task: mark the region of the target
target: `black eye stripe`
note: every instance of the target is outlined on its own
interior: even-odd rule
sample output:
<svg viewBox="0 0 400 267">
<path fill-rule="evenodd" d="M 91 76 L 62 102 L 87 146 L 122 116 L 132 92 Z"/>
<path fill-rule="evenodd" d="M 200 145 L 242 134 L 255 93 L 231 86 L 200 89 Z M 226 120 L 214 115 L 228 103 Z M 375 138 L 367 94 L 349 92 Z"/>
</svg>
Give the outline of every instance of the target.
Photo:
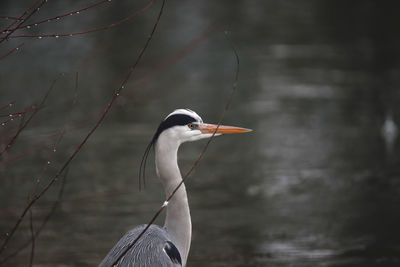
<svg viewBox="0 0 400 267">
<path fill-rule="evenodd" d="M 196 119 L 188 115 L 180 114 L 175 114 L 168 117 L 168 118 L 161 122 L 156 132 L 155 137 L 154 135 L 155 140 L 157 140 L 159 136 L 163 131 L 172 127 L 175 126 L 181 125 L 181 126 L 189 124 L 193 122 L 196 122 Z"/>
</svg>

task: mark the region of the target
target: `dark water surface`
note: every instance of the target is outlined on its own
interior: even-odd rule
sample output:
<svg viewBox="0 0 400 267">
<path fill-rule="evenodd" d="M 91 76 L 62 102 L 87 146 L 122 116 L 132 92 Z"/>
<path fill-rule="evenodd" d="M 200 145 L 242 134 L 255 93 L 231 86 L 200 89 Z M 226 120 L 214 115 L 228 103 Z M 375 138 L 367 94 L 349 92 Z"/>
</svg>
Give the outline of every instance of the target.
<svg viewBox="0 0 400 267">
<path fill-rule="evenodd" d="M 198 112 L 205 122 L 216 123 L 230 94 L 236 68 L 234 55 L 222 32 L 227 30 L 240 55 L 240 74 L 238 90 L 223 123 L 254 129 L 250 134 L 217 137 L 212 143 L 196 171 L 187 182 L 193 225 L 193 237 L 188 266 L 400 266 L 400 150 L 397 134 L 400 117 L 399 101 L 400 69 L 399 4 L 393 1 L 168 1 L 158 29 L 143 59 L 105 120 L 70 165 L 64 186 L 61 204 L 35 240 L 34 266 L 93 266 L 98 264 L 113 245 L 128 230 L 149 220 L 164 200 L 163 191 L 156 177 L 152 155 L 148 165 L 146 190 L 138 191 L 138 170 L 142 154 L 161 119 L 176 108 L 190 108 Z M 70 38 L 14 39 L 0 44 L 1 55 L 24 41 L 20 51 L 0 61 L 0 107 L 15 100 L 13 107 L 0 110 L 2 115 L 22 110 L 33 103 L 38 104 L 53 80 L 59 77 L 49 98 L 0 163 L 0 234 L 3 241 L 25 206 L 39 179 L 42 188 L 65 162 L 88 132 L 135 60 L 151 29 L 161 3 L 157 1 L 154 6 L 131 21 L 109 30 Z M 66 33 L 84 31 L 113 23 L 144 7 L 148 1 L 113 1 L 58 21 L 23 30 L 19 34 Z M 38 229 L 52 207 L 64 180 L 60 178 L 32 209 L 33 229 Z M 35 21 L 91 5 L 91 1 L 50 1 L 30 20 Z M 206 142 L 183 144 L 179 154 L 182 173 L 188 171 Z M 10 254 L 31 238 L 29 212 L 0 259 Z M 1 1 L 0 15 L 19 16 L 31 1 Z M 0 129 L 1 147 L 16 132 L 20 119 L 15 118 Z M 31 246 L 27 247 L 3 266 L 29 266 Z M 62 128 L 67 130 L 53 153 Z M 2 29 L 7 21 L 0 21 Z M 71 109 L 75 94 L 77 100 Z"/>
</svg>

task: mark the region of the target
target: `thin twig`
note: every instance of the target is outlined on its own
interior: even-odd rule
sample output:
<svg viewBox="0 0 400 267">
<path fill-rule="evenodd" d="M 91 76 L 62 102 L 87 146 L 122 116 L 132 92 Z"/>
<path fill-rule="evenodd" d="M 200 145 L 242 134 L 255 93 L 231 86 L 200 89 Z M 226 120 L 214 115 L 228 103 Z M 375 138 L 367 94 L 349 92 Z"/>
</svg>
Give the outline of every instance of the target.
<svg viewBox="0 0 400 267">
<path fill-rule="evenodd" d="M 1 110 L 12 107 L 15 103 L 15 101 L 11 101 L 11 102 L 2 106 L 0 106 L 0 110 Z"/>
<path fill-rule="evenodd" d="M 17 21 L 25 21 L 25 19 L 23 18 L 33 7 L 34 9 L 34 6 L 41 0 L 35 0 L 31 6 L 23 12 L 20 16 L 20 17 L 17 18 L 9 25 L 1 32 L 3 32 L 9 29 L 17 23 Z"/>
<path fill-rule="evenodd" d="M 0 16 L 0 19 L 17 20 L 22 20 L 20 18 L 9 16 Z"/>
<path fill-rule="evenodd" d="M 110 2 L 110 0 L 102 0 L 100 1 L 95 3 L 88 6 L 87 7 L 72 11 L 65 13 L 61 15 L 56 16 L 31 23 L 30 24 L 22 25 L 18 27 L 16 27 L 16 29 L 20 29 L 29 28 L 33 26 L 37 26 L 41 24 L 50 22 L 55 20 L 59 20 L 62 18 L 64 18 L 72 15 L 79 14 L 82 12 L 83 12 L 95 7 L 107 2 Z"/>
<path fill-rule="evenodd" d="M 53 215 L 60 204 L 62 200 L 64 190 L 69 169 L 68 167 L 61 179 L 61 184 L 56 201 L 54 202 L 50 211 L 42 222 L 40 226 L 39 226 L 34 234 L 35 237 L 38 238 L 40 234 L 50 220 Z M 2 259 L 0 261 L 0 265 L 5 263 L 9 260 L 17 255 L 30 245 L 33 239 L 29 239 L 17 249 Z"/>
<path fill-rule="evenodd" d="M 49 133 L 44 141 L 40 141 L 37 146 L 27 149 L 18 154 L 13 157 L 4 157 L 1 162 L 3 164 L 10 164 L 27 156 L 35 154 L 36 152 L 44 149 L 47 148 L 48 140 L 52 140 L 59 137 L 60 135 L 60 131 L 55 131 Z M 67 133 L 75 131 L 84 127 L 87 127 L 89 123 L 93 123 L 93 121 L 97 121 L 97 120 L 101 115 L 103 111 L 102 109 L 101 112 L 97 112 L 90 115 L 90 118 L 89 116 L 82 119 L 78 121 L 74 124 L 67 124 L 65 128 L 65 133 Z"/>
<path fill-rule="evenodd" d="M 235 48 L 228 38 L 227 36 L 226 36 L 234 52 L 236 60 L 237 65 L 234 82 L 233 83 L 231 93 L 226 104 L 218 123 L 216 128 L 214 132 L 206 144 L 203 148 L 198 157 L 188 172 L 187 172 L 171 194 L 165 201 L 149 222 L 146 226 L 142 231 L 131 244 L 125 248 L 125 249 L 113 263 L 111 266 L 116 265 L 122 258 L 137 242 L 154 222 L 168 204 L 169 202 L 185 181 L 189 178 L 191 173 L 193 172 L 200 162 L 206 151 L 209 145 L 215 136 L 215 135 L 225 116 L 225 114 L 229 108 L 233 98 L 233 96 L 237 88 L 238 81 L 239 75 L 239 57 L 237 52 Z"/>
<path fill-rule="evenodd" d="M 37 109 L 35 105 L 32 105 L 28 107 L 21 111 L 5 114 L 0 115 L 0 118 L 7 118 L 7 119 L 1 122 L 0 125 L 3 126 L 4 126 L 10 122 L 17 118 L 21 118 L 24 114 L 24 116 L 28 113 L 36 110 Z M 21 124 L 20 126 L 22 126 Z"/>
<path fill-rule="evenodd" d="M 25 43 L 22 43 L 12 49 L 8 51 L 8 52 L 1 56 L 0 57 L 0 61 L 7 57 L 13 53 L 19 50 L 24 44 Z"/>
<path fill-rule="evenodd" d="M 32 267 L 33 263 L 35 247 L 35 236 L 33 226 L 33 219 L 32 210 L 30 210 L 30 225 L 31 241 L 32 245 L 31 246 L 31 250 L 30 257 L 29 266 Z"/>
<path fill-rule="evenodd" d="M 56 38 L 63 37 L 70 37 L 78 35 L 82 35 L 91 33 L 99 31 L 106 30 L 127 22 L 138 15 L 139 15 L 145 11 L 149 8 L 154 5 L 154 1 L 151 1 L 149 4 L 140 10 L 114 23 L 101 27 L 88 30 L 80 32 L 68 33 L 49 34 L 35 35 L 30 35 L 26 34 L 7 36 L 8 39 L 19 38 L 48 38 L 52 37 Z"/>
<path fill-rule="evenodd" d="M 7 33 L 7 35 L 3 38 L 0 39 L 0 43 L 1 43 L 5 40 L 7 40 L 12 33 L 20 26 L 25 22 L 35 13 L 49 0 L 42 0 L 42 1 L 39 5 L 39 6 L 35 8 L 29 13 L 27 17 L 23 19 L 22 18 L 24 15 L 20 17 L 22 19 L 19 24 L 13 29 L 10 29 L 10 27 L 6 27 L 8 28 L 5 30 Z M 35 1 L 34 4 L 26 11 L 28 11 L 39 1 Z M 14 21 L 15 22 L 18 20 Z"/>
<path fill-rule="evenodd" d="M 7 152 L 12 146 L 14 142 L 15 142 L 19 135 L 26 127 L 32 119 L 43 106 L 48 97 L 50 93 L 53 89 L 55 84 L 58 79 L 57 77 L 52 83 L 50 87 L 46 92 L 39 106 L 35 107 L 34 110 L 30 116 L 21 127 L 20 126 L 18 130 L 16 133 L 10 140 L 4 148 L 0 153 L 0 156 L 4 154 L 3 153 Z M 1 249 L 0 251 L 1 253 Z"/>
<path fill-rule="evenodd" d="M 39 185 L 52 160 L 62 139 L 67 131 L 67 127 L 65 123 L 62 129 L 59 133 L 56 141 L 52 147 L 51 149 L 53 153 L 50 154 L 50 156 L 44 164 L 44 166 L 42 169 L 41 173 L 37 179 L 35 188 L 31 196 L 35 195 L 37 191 Z M 76 72 L 75 79 L 75 85 L 74 94 L 71 107 L 69 112 L 69 116 L 67 117 L 71 116 L 72 113 L 77 102 L 78 88 L 78 72 Z"/>
<path fill-rule="evenodd" d="M 35 187 L 31 196 L 33 196 L 36 194 L 39 187 L 40 182 L 47 170 L 57 150 L 57 148 L 65 134 L 66 130 L 65 126 L 60 132 L 55 143 L 54 144 L 51 148 L 51 152 L 50 156 L 44 164 L 44 165 L 40 174 L 36 180 Z"/>
<path fill-rule="evenodd" d="M 9 117 L 16 117 L 23 114 L 29 113 L 31 111 L 35 110 L 35 107 L 34 106 L 30 106 L 26 108 L 22 111 L 15 112 L 6 114 L 0 114 L 0 118 Z"/>
</svg>

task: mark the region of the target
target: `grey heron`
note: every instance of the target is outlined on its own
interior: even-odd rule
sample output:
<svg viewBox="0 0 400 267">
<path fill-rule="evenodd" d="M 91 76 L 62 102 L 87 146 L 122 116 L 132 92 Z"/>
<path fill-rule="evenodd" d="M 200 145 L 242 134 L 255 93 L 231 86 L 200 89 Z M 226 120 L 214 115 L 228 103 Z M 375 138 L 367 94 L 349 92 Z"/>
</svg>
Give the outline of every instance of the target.
<svg viewBox="0 0 400 267">
<path fill-rule="evenodd" d="M 165 222 L 163 227 L 151 225 L 145 233 L 125 254 L 118 262 L 115 266 L 141 266 L 145 267 L 154 266 L 186 266 L 191 240 L 192 227 L 188 200 L 186 190 L 183 183 L 168 203 L 167 208 Z M 142 160 L 141 167 L 145 167 L 147 157 L 150 150 L 154 145 L 155 153 L 156 172 L 164 188 L 167 199 L 182 180 L 182 178 L 177 161 L 177 154 L 179 146 L 185 142 L 198 140 L 211 137 L 215 131 L 215 135 L 250 132 L 251 130 L 238 127 L 209 124 L 204 123 L 199 115 L 193 111 L 188 109 L 177 109 L 168 115 L 160 124 L 150 143 L 147 148 Z M 100 267 L 111 266 L 132 243 L 147 225 L 141 225 L 126 233 L 111 250 L 99 265 Z"/>
</svg>

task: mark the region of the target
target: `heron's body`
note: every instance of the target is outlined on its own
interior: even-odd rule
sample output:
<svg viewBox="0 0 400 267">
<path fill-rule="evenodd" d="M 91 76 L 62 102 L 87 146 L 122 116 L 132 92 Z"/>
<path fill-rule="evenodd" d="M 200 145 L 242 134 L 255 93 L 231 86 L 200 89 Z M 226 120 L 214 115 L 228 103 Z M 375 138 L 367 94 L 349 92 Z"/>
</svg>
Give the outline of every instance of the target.
<svg viewBox="0 0 400 267">
<path fill-rule="evenodd" d="M 176 247 L 171 246 L 172 241 L 165 229 L 155 225 L 151 225 L 141 238 L 137 242 L 121 259 L 118 263 L 118 266 L 159 267 L 178 267 L 182 266 L 180 254 Z M 112 265 L 120 256 L 123 252 L 136 238 L 143 230 L 146 225 L 141 225 L 126 233 L 111 250 L 99 266 L 103 267 Z M 143 255 L 147 255 L 145 258 L 141 257 Z"/>
<path fill-rule="evenodd" d="M 118 242 L 99 265 L 100 267 L 113 266 L 132 266 L 138 267 L 163 266 L 167 267 L 182 266 L 186 266 L 191 240 L 191 234 L 192 228 L 188 200 L 186 190 L 183 183 L 168 203 L 164 228 L 152 225 L 136 243 L 126 251 L 146 226 L 144 225 L 137 227 L 130 231 L 124 236 Z M 178 109 L 173 112 L 162 121 L 158 129 L 146 151 L 144 158 L 144 164 L 151 146 L 155 145 L 155 157 L 157 174 L 164 188 L 167 199 L 182 180 L 182 178 L 177 161 L 177 154 L 180 144 L 184 142 L 197 140 L 210 137 L 215 134 L 247 132 L 251 130 L 235 127 L 204 124 L 202 120 L 195 112 L 185 109 Z"/>
</svg>

